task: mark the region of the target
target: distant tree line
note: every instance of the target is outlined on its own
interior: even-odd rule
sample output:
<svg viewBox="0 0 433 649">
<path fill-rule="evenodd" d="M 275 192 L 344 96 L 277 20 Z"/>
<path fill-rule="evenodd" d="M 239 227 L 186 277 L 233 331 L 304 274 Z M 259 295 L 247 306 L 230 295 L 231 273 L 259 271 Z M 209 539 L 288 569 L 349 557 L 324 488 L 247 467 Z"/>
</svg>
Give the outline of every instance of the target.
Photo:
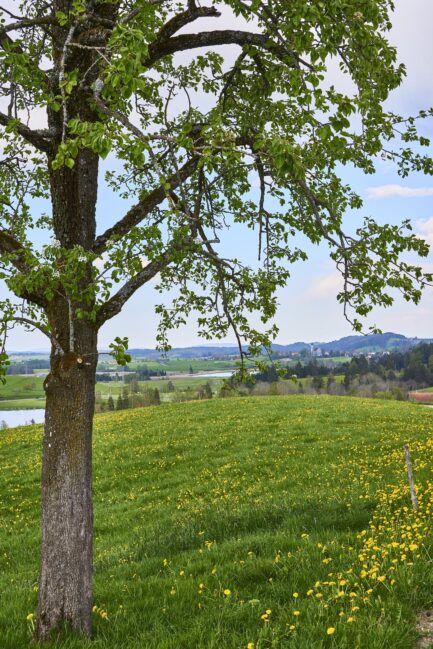
<svg viewBox="0 0 433 649">
<path fill-rule="evenodd" d="M 123 381 L 124 383 L 128 384 L 134 381 L 147 381 L 152 379 L 150 378 L 162 378 L 166 376 L 166 370 L 151 370 L 144 366 L 138 366 L 135 370 L 130 370 L 128 366 L 125 366 L 120 372 L 110 371 L 97 372 L 96 379 L 99 382 Z"/>
<path fill-rule="evenodd" d="M 361 355 L 353 357 L 349 360 L 336 366 L 322 364 L 318 359 L 313 359 L 306 363 L 299 363 L 285 367 L 285 378 L 327 377 L 337 373 L 345 376 L 345 383 L 349 384 L 354 378 L 364 376 L 368 374 L 373 374 L 384 380 L 411 382 L 414 388 L 433 385 L 433 344 L 421 343 L 408 352 L 391 352 L 369 357 Z M 267 373 L 257 375 L 261 381 L 273 382 L 277 373 L 274 367 L 270 366 Z"/>
<path fill-rule="evenodd" d="M 49 369 L 50 362 L 48 358 L 46 359 L 42 359 L 33 359 L 18 361 L 13 361 L 7 368 L 7 375 L 32 375 L 35 369 Z"/>
<path fill-rule="evenodd" d="M 304 363 L 299 362 L 295 365 L 288 365 L 279 370 L 272 364 L 254 375 L 254 383 L 250 385 L 238 385 L 230 379 L 224 383 L 219 392 L 219 396 L 297 394 L 295 393 L 318 394 L 325 393 L 335 395 L 368 397 L 403 400 L 408 398 L 408 392 L 433 385 L 433 344 L 421 343 L 408 352 L 391 352 L 369 357 L 361 355 L 352 358 L 346 362 L 337 365 L 325 364 L 318 359 L 311 359 Z M 287 379 L 280 382 L 280 378 Z"/>
</svg>

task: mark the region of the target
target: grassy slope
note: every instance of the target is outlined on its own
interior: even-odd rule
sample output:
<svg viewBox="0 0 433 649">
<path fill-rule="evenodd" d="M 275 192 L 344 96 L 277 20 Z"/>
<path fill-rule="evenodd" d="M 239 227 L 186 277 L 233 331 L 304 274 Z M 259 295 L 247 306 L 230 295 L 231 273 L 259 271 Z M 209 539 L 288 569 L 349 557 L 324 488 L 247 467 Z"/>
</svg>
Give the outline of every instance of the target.
<svg viewBox="0 0 433 649">
<path fill-rule="evenodd" d="M 0 421 L 2 411 L 15 410 L 20 410 L 41 409 L 45 408 L 45 399 L 40 397 L 32 399 L 23 399 L 7 401 L 0 400 Z"/>
<path fill-rule="evenodd" d="M 8 376 L 5 384 L 0 383 L 0 400 L 23 399 L 36 398 L 44 396 L 43 385 L 44 378 L 30 376 Z"/>
<path fill-rule="evenodd" d="M 431 603 L 433 591 L 433 569 L 425 550 L 412 546 L 430 533 L 429 510 L 432 493 L 426 488 L 418 520 L 410 511 L 401 446 L 405 441 L 411 445 L 417 481 L 426 485 L 432 469 L 431 410 L 404 403 L 342 398 L 304 396 L 204 401 L 97 416 L 95 435 L 95 602 L 100 611 L 95 613 L 96 639 L 91 643 L 70 639 L 54 646 L 102 649 L 242 649 L 254 642 L 254 649 L 285 648 L 408 649 L 414 641 L 414 611 Z M 37 426 L 0 434 L 0 635 L 2 649 L 26 648 L 31 630 L 25 616 L 36 609 L 39 535 L 39 452 L 41 428 Z M 375 528 L 368 527 L 373 515 Z"/>
</svg>

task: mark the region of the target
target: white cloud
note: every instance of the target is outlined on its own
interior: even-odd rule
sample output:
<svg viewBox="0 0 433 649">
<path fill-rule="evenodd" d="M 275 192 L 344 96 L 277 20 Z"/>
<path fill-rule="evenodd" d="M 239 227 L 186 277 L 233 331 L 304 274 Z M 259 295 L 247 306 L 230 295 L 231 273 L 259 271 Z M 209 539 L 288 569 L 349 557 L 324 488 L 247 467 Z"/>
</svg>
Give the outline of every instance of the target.
<svg viewBox="0 0 433 649">
<path fill-rule="evenodd" d="M 319 299 L 328 298 L 332 296 L 335 297 L 342 288 L 343 286 L 343 282 L 341 274 L 336 271 L 331 272 L 331 273 L 314 278 L 305 294 L 308 299 Z"/>
<path fill-rule="evenodd" d="M 370 199 L 377 199 L 399 197 L 407 198 L 433 196 L 433 187 L 423 187 L 413 188 L 395 184 L 389 184 L 373 187 L 367 187 L 367 197 Z"/>
<path fill-rule="evenodd" d="M 422 219 L 417 220 L 415 225 L 419 233 L 421 238 L 425 240 L 430 246 L 433 246 L 433 217 L 424 220 Z"/>
</svg>

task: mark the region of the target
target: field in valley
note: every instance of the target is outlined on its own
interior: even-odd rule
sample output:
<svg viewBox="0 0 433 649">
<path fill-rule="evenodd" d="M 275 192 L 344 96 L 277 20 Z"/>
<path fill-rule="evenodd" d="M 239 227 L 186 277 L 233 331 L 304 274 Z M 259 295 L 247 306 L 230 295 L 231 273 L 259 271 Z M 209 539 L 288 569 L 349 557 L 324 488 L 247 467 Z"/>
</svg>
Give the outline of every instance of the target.
<svg viewBox="0 0 433 649">
<path fill-rule="evenodd" d="M 416 612 L 433 605 L 433 568 L 431 560 L 433 485 L 431 481 L 433 464 L 432 410 L 411 404 L 346 398 L 294 396 L 212 400 L 145 408 L 97 416 L 95 426 L 95 639 L 91 642 L 69 638 L 51 646 L 73 649 L 337 649 L 408 649 L 414 647 Z M 37 599 L 39 526 L 39 485 L 41 426 L 4 431 L 0 435 L 0 635 L 2 649 L 20 649 L 28 646 Z M 418 515 L 411 512 L 402 445 L 407 442 L 411 447 L 420 503 Z"/>
<path fill-rule="evenodd" d="M 43 382 L 43 378 L 30 375 L 26 376 L 16 376 L 12 375 L 7 377 L 5 384 L 0 383 L 0 407 L 2 400 L 10 400 L 44 398 Z"/>
</svg>

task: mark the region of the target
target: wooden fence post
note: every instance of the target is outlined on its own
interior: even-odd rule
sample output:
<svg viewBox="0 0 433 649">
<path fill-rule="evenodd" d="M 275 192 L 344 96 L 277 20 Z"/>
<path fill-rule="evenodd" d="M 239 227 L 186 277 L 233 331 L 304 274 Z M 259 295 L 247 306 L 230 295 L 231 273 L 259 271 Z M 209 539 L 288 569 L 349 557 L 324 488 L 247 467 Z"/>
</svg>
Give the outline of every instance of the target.
<svg viewBox="0 0 433 649">
<path fill-rule="evenodd" d="M 409 483 L 410 489 L 410 493 L 414 512 L 416 512 L 418 508 L 418 503 L 415 488 L 414 481 L 412 464 L 410 456 L 409 447 L 406 443 L 404 447 Z"/>
</svg>

